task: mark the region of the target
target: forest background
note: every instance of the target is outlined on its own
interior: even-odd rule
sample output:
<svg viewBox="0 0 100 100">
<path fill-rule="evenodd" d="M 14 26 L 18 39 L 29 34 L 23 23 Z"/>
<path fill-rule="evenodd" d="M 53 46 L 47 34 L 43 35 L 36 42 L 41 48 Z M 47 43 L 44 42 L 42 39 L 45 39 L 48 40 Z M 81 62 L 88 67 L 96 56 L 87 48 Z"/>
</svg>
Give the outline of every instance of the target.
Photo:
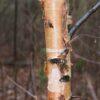
<svg viewBox="0 0 100 100">
<path fill-rule="evenodd" d="M 46 57 L 45 54 L 45 44 L 44 33 L 43 14 L 43 10 L 38 0 L 0 0 L 0 100 L 34 100 L 34 97 L 36 97 L 40 100 L 46 100 L 46 91 L 47 79 L 44 73 L 44 62 Z M 96 100 L 99 100 L 100 96 L 100 42 L 100 9 L 99 9 L 77 30 L 76 34 L 78 34 L 79 38 L 75 39 L 72 43 L 73 52 L 71 56 L 73 65 L 72 70 L 72 93 L 75 95 L 81 96 L 82 100 L 94 100 L 92 95 L 95 95 Z M 95 5 L 98 0 L 69 0 L 70 14 L 71 16 L 72 14 L 73 21 L 73 25 L 68 28 L 70 30 L 72 26 L 92 7 Z"/>
</svg>

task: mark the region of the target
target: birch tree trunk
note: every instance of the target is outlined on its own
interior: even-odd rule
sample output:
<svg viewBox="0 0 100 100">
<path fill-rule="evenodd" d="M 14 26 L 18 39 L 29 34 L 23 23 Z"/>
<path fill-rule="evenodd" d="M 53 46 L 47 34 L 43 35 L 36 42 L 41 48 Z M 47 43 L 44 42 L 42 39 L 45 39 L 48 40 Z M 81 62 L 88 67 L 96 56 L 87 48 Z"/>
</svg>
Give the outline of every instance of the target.
<svg viewBox="0 0 100 100">
<path fill-rule="evenodd" d="M 48 100 L 69 100 L 71 96 L 71 85 L 70 87 L 71 71 L 70 54 L 70 45 L 68 41 L 69 41 L 69 37 L 64 33 L 68 33 L 67 27 L 68 23 L 67 17 L 68 13 L 68 7 L 66 6 L 67 2 L 64 0 L 44 0 L 44 23 L 45 31 L 46 49 L 47 60 L 46 62 L 45 71 L 48 78 L 48 87 L 47 85 L 48 93 Z"/>
</svg>

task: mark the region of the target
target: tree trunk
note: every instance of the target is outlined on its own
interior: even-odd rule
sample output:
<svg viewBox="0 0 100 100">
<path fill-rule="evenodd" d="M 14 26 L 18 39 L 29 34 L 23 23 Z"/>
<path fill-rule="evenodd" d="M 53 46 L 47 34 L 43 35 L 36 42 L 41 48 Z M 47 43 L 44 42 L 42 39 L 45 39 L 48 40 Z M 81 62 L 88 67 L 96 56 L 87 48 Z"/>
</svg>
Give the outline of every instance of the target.
<svg viewBox="0 0 100 100">
<path fill-rule="evenodd" d="M 48 78 L 48 87 L 47 85 L 48 93 L 48 100 L 69 100 L 71 96 L 71 85 L 70 87 L 71 71 L 70 54 L 70 47 L 68 34 L 64 34 L 67 33 L 68 33 L 67 27 L 69 19 L 68 21 L 67 19 L 68 11 L 67 2 L 64 0 L 44 0 L 43 7 L 44 5 L 44 20 L 45 34 L 46 46 L 46 50 L 47 60 L 45 64 L 46 64 L 45 71 Z"/>
</svg>

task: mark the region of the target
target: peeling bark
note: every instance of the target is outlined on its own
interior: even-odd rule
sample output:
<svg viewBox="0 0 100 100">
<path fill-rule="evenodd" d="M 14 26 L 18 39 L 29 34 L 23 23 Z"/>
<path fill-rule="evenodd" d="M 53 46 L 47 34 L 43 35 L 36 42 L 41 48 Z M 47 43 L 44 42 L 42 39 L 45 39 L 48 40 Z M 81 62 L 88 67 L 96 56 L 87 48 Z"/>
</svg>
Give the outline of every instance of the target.
<svg viewBox="0 0 100 100">
<path fill-rule="evenodd" d="M 46 74 L 48 78 L 48 87 L 47 85 L 48 93 L 48 100 L 69 100 L 71 95 L 71 85 L 70 87 L 71 71 L 70 54 L 70 50 L 68 42 L 69 40 L 67 27 L 68 23 L 67 16 L 68 18 L 68 6 L 66 6 L 67 2 L 64 0 L 44 0 L 43 6 L 44 8 L 44 24 L 45 32 L 46 48 L 46 52 L 47 58 L 45 70 Z M 67 31 L 67 35 L 65 36 L 65 31 L 66 33 Z M 65 38 L 66 36 L 66 42 L 64 38 L 64 36 Z"/>
</svg>

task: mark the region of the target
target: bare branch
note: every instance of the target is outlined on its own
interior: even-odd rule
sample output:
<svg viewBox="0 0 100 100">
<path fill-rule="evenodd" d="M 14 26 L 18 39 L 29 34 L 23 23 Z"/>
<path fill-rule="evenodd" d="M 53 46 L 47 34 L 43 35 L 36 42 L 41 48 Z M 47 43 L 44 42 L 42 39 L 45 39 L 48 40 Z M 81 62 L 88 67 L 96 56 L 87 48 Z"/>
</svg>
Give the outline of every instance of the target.
<svg viewBox="0 0 100 100">
<path fill-rule="evenodd" d="M 69 32 L 69 33 L 71 37 L 72 38 L 78 28 L 91 16 L 100 6 L 100 1 L 98 1 L 95 6 L 94 6 L 81 18 L 77 21 L 77 22 L 72 28 Z"/>
<path fill-rule="evenodd" d="M 100 37 L 94 36 L 95 35 L 83 34 L 79 34 L 77 35 L 69 41 L 71 43 L 75 41 L 81 37 L 84 37 L 82 36 L 92 38 L 100 39 Z"/>
<path fill-rule="evenodd" d="M 94 100 L 98 100 L 93 86 L 92 83 L 90 76 L 86 73 L 84 74 L 86 75 L 84 75 L 87 82 L 87 86 L 90 91 L 91 95 L 93 99 Z"/>
<path fill-rule="evenodd" d="M 23 91 L 36 100 L 37 100 L 37 96 L 35 96 L 31 93 L 25 89 L 13 80 L 8 76 L 7 75 L 8 80 L 9 80 L 20 89 Z"/>
<path fill-rule="evenodd" d="M 77 40 L 78 40 L 88 49 L 92 50 L 93 51 L 93 48 L 91 48 L 83 41 L 81 41 L 83 40 L 79 38 L 85 36 L 91 38 L 93 38 L 100 39 L 100 37 L 94 36 L 95 35 L 84 34 L 80 34 L 76 36 L 69 41 L 71 43 L 72 43 Z M 98 54 L 99 57 L 100 53 L 99 51 L 98 51 L 94 51 L 97 55 Z"/>
<path fill-rule="evenodd" d="M 90 50 L 94 51 L 99 57 L 100 55 L 100 51 L 98 51 L 92 50 L 94 49 L 90 47 L 81 39 L 78 40 L 89 50 Z"/>
<path fill-rule="evenodd" d="M 94 36 L 95 35 L 83 34 L 77 34 L 80 36 L 85 36 L 91 38 L 93 38 L 100 39 L 100 37 Z"/>
<path fill-rule="evenodd" d="M 97 62 L 93 60 L 91 60 L 78 54 L 74 51 L 72 52 L 73 54 L 76 58 L 80 58 L 83 59 L 83 60 L 88 62 L 91 63 L 95 64 L 100 65 L 100 62 Z"/>
</svg>

